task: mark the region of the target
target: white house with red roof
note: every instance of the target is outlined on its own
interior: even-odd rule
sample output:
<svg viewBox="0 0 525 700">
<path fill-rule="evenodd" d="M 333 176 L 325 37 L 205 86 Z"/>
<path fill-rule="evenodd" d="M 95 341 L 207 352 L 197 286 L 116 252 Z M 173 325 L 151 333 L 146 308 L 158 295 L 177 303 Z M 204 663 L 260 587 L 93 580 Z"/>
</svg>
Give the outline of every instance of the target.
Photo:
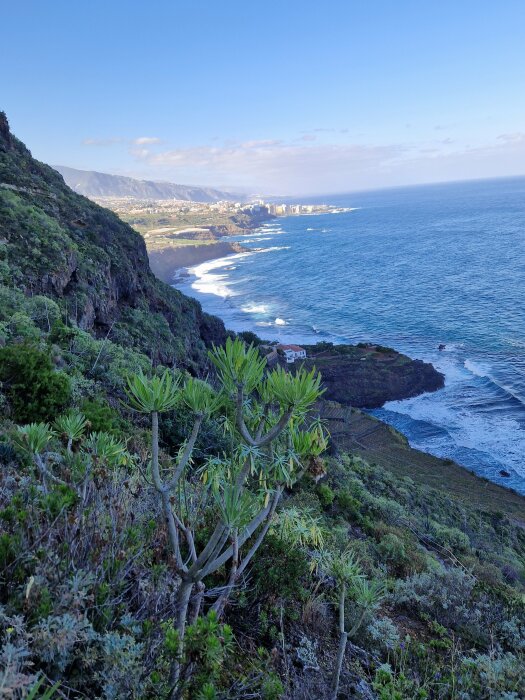
<svg viewBox="0 0 525 700">
<path fill-rule="evenodd" d="M 293 344 L 279 344 L 275 347 L 279 350 L 284 354 L 287 363 L 292 363 L 299 359 L 306 359 L 306 353 L 305 349 L 297 345 Z"/>
</svg>

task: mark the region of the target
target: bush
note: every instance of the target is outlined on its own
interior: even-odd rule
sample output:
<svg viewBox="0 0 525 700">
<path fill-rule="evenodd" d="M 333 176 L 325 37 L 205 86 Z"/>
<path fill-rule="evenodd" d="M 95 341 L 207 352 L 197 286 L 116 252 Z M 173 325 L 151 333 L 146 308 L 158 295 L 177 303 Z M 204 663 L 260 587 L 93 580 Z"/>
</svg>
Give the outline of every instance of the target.
<svg viewBox="0 0 525 700">
<path fill-rule="evenodd" d="M 325 484 L 319 484 L 316 490 L 317 495 L 321 504 L 325 509 L 331 506 L 335 498 L 335 494 L 329 485 Z"/>
<path fill-rule="evenodd" d="M 471 611 L 468 606 L 475 583 L 475 579 L 461 569 L 452 567 L 448 569 L 443 568 L 436 572 L 426 572 L 418 574 L 398 583 L 392 598 L 394 603 L 411 610 L 415 608 L 421 613 L 431 614 L 437 621 L 446 626 L 456 626 L 465 624 L 471 619 Z"/>
<path fill-rule="evenodd" d="M 359 520 L 361 516 L 361 502 L 351 494 L 350 491 L 346 490 L 340 490 L 336 492 L 336 501 L 337 505 L 340 509 L 345 517 L 354 520 Z"/>
<path fill-rule="evenodd" d="M 309 574 L 309 565 L 306 556 L 301 549 L 291 547 L 287 542 L 272 534 L 268 534 L 254 561 L 252 572 L 257 592 L 260 596 L 278 596 L 284 599 L 296 600 L 303 592 L 301 580 Z"/>
<path fill-rule="evenodd" d="M 39 349 L 35 346 L 30 344 L 12 345 L 0 349 L 0 381 L 4 384 L 3 389 L 10 403 L 14 420 L 23 423 L 51 420 L 67 405 L 70 399 L 71 390 L 69 378 L 63 373 L 55 370 L 49 353 Z"/>
<path fill-rule="evenodd" d="M 382 558 L 387 561 L 392 563 L 396 567 L 401 566 L 407 561 L 407 556 L 404 542 L 395 533 L 387 533 L 377 545 L 377 549 Z"/>
<path fill-rule="evenodd" d="M 104 399 L 85 399 L 80 406 L 81 411 L 89 422 L 91 432 L 103 432 L 120 435 L 126 426 L 125 422 L 117 411 L 110 406 Z"/>
<path fill-rule="evenodd" d="M 470 547 L 470 541 L 467 535 L 457 528 L 455 527 L 448 527 L 432 521 L 431 526 L 431 533 L 437 543 L 449 549 L 456 550 L 468 551 Z"/>
</svg>

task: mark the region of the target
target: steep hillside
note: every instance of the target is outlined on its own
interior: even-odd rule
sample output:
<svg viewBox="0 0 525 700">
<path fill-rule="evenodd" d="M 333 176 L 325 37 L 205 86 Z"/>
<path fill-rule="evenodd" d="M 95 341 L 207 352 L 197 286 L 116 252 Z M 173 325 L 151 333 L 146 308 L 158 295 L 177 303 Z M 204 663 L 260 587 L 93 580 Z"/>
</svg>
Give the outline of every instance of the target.
<svg viewBox="0 0 525 700">
<path fill-rule="evenodd" d="M 72 191 L 57 171 L 35 160 L 27 148 L 11 134 L 5 113 L 0 113 L 0 227 L 3 250 L 2 284 L 21 290 L 26 295 L 45 295 L 58 301 L 63 313 L 81 328 L 123 344 L 141 349 L 155 361 L 176 362 L 197 370 L 204 363 L 206 343 L 223 341 L 225 332 L 222 322 L 202 312 L 200 305 L 156 279 L 149 267 L 145 245 L 141 236 L 114 214 Z"/>
<path fill-rule="evenodd" d="M 139 180 L 130 177 L 120 176 L 94 171 L 79 170 L 65 166 L 57 165 L 53 168 L 62 175 L 67 185 L 80 194 L 90 197 L 131 197 L 139 199 L 173 199 L 200 202 L 212 202 L 226 200 L 238 199 L 237 195 L 206 187 L 180 185 L 168 182 Z"/>
</svg>

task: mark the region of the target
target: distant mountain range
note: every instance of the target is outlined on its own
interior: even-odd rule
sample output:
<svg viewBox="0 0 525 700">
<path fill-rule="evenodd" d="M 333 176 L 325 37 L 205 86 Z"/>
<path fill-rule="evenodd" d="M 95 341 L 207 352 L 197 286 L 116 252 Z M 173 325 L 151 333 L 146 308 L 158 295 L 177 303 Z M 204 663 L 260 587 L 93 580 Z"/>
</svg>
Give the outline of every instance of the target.
<svg viewBox="0 0 525 700">
<path fill-rule="evenodd" d="M 139 180 L 129 177 L 108 174 L 95 171 L 80 170 L 55 164 L 54 168 L 62 175 L 67 185 L 78 193 L 88 197 L 130 197 L 138 199 L 172 199 L 201 202 L 213 202 L 222 200 L 241 201 L 246 197 L 236 194 L 205 187 L 180 185 L 168 182 Z"/>
</svg>

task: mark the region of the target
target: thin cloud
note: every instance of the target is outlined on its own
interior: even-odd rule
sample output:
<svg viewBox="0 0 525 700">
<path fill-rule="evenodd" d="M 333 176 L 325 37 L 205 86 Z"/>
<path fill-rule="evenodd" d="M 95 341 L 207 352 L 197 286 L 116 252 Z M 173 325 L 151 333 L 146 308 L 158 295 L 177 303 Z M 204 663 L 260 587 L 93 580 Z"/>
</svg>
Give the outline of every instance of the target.
<svg viewBox="0 0 525 700">
<path fill-rule="evenodd" d="M 521 143 L 525 142 L 525 133 L 521 132 L 516 132 L 512 133 L 508 133 L 502 134 L 497 137 L 498 140 L 502 141 L 507 144 L 516 143 Z"/>
<path fill-rule="evenodd" d="M 161 139 L 157 137 L 146 136 L 142 136 L 131 140 L 120 137 L 101 138 L 91 137 L 83 139 L 82 144 L 88 146 L 102 146 L 100 147 L 111 146 L 117 144 L 127 144 L 131 146 L 143 146 L 163 143 Z"/>
<path fill-rule="evenodd" d="M 263 192 L 278 191 L 291 194 L 316 194 L 428 182 L 523 174 L 525 170 L 525 134 L 503 134 L 491 143 L 474 147 L 456 144 L 447 138 L 428 143 L 405 143 L 377 145 L 323 143 L 303 138 L 309 134 L 305 134 L 292 142 L 269 139 L 179 148 L 154 152 L 144 147 L 131 150 L 145 176 L 214 185 L 219 182 L 226 186 L 238 186 L 240 182 L 246 187 Z"/>
<path fill-rule="evenodd" d="M 403 155 L 405 147 L 400 145 L 380 146 L 293 143 L 287 143 L 276 140 L 255 140 L 233 145 L 180 148 L 155 153 L 134 151 L 134 155 L 154 172 L 161 170 L 169 177 L 191 181 L 234 183 L 242 181 L 259 188 L 285 191 L 304 192 L 333 190 L 337 183 L 347 183 L 347 187 L 356 186 L 363 177 L 372 182 L 375 173 L 390 169 L 393 163 Z"/>
<path fill-rule="evenodd" d="M 157 144 L 161 143 L 161 139 L 157 137 L 146 136 L 142 136 L 133 140 L 132 143 L 135 145 L 148 145 Z"/>
<path fill-rule="evenodd" d="M 83 139 L 82 144 L 89 146 L 110 146 L 124 141 L 120 138 L 116 137 L 112 137 L 110 138 L 87 138 Z"/>
</svg>

